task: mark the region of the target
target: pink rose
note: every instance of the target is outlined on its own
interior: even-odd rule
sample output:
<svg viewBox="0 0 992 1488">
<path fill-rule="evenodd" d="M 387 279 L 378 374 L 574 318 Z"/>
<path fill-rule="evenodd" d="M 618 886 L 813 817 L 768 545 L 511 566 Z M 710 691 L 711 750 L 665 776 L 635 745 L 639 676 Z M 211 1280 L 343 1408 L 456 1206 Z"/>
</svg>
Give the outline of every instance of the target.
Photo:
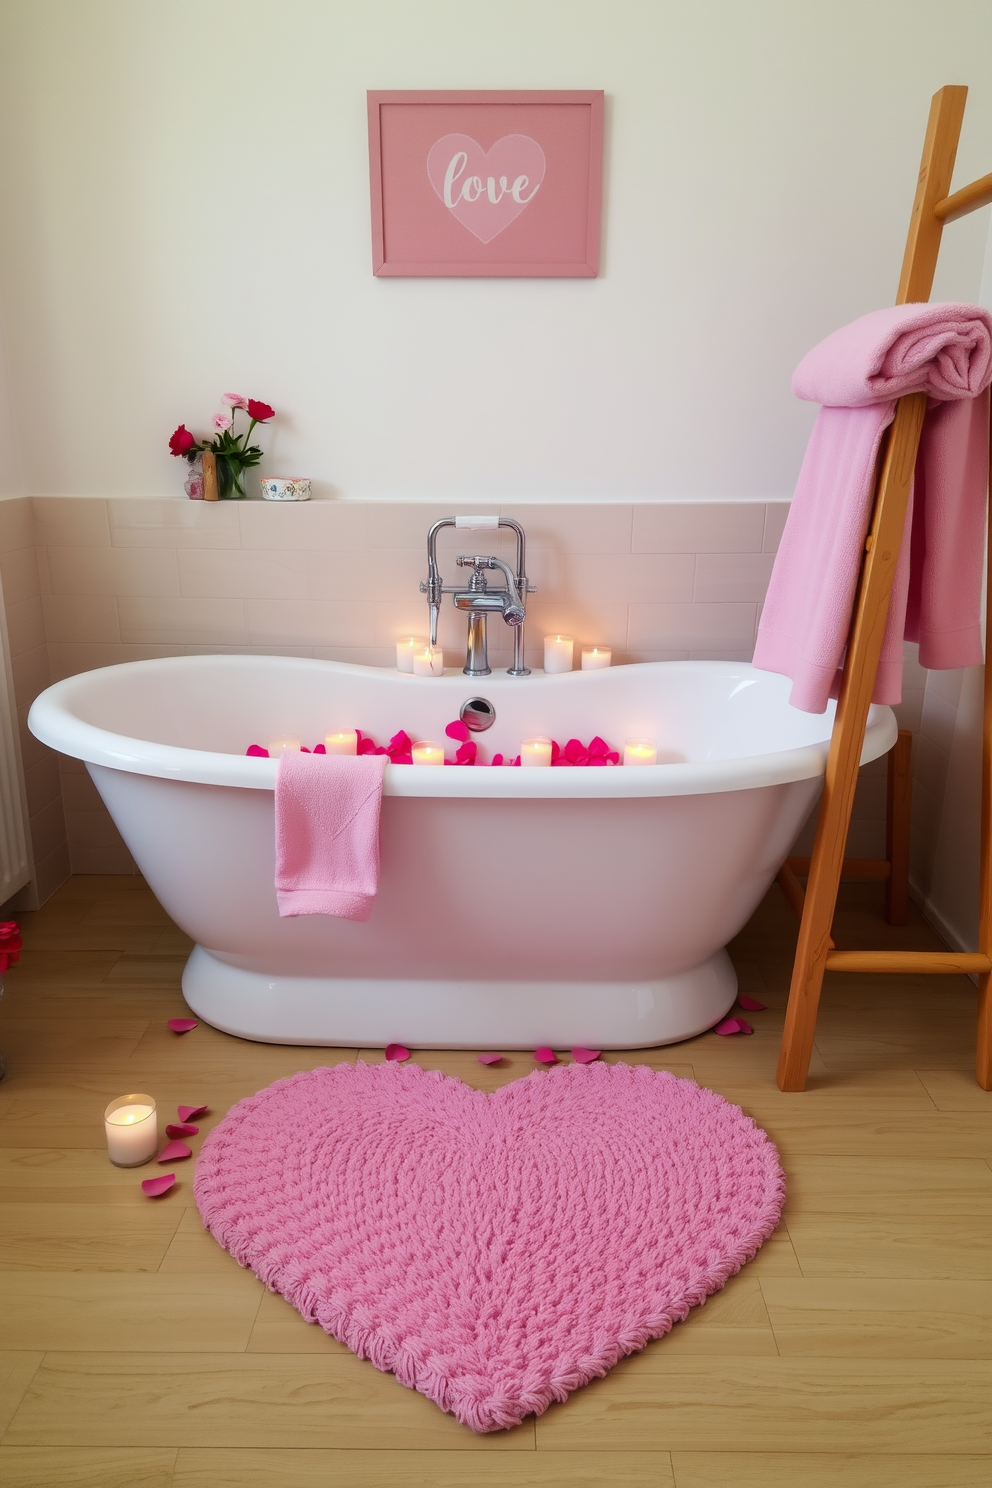
<svg viewBox="0 0 992 1488">
<path fill-rule="evenodd" d="M 231 429 L 233 421 L 232 417 L 226 414 L 215 414 L 212 421 L 213 427 L 219 431 L 225 431 Z"/>
<path fill-rule="evenodd" d="M 222 401 L 229 405 L 232 409 L 243 408 L 247 408 L 247 399 L 242 395 L 237 393 L 229 392 L 223 394 Z"/>
<path fill-rule="evenodd" d="M 270 405 L 261 401 L 249 398 L 246 403 L 247 412 L 252 419 L 257 422 L 264 422 L 274 417 L 275 411 Z"/>
</svg>

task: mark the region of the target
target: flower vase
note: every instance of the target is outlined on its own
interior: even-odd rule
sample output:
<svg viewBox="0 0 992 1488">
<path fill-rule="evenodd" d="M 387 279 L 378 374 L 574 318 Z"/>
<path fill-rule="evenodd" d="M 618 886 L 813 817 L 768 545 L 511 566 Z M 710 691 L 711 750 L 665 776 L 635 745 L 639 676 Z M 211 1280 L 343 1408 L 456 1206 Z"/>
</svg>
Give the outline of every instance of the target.
<svg viewBox="0 0 992 1488">
<path fill-rule="evenodd" d="M 218 454 L 216 458 L 218 494 L 220 499 L 241 499 L 245 498 L 244 475 L 244 468 L 241 464 L 226 457 L 222 454 Z"/>
</svg>

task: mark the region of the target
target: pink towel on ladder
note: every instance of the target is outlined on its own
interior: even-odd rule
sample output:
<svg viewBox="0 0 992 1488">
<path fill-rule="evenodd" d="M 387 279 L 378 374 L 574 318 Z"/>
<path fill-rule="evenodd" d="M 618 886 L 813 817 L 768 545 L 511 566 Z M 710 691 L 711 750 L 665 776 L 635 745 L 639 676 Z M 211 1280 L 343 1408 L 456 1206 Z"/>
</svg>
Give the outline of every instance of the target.
<svg viewBox="0 0 992 1488">
<path fill-rule="evenodd" d="M 982 662 L 980 618 L 989 438 L 989 384 L 992 379 L 992 314 L 976 306 L 956 303 L 914 303 L 870 313 L 826 338 L 801 361 L 792 383 L 795 396 L 822 404 L 805 456 L 768 589 L 754 654 L 754 666 L 791 677 L 793 706 L 821 714 L 838 688 L 871 508 L 874 474 L 882 434 L 894 417 L 896 400 L 907 393 L 927 392 L 929 399 L 900 559 L 895 579 L 873 700 L 893 704 L 901 699 L 902 639 L 919 640 L 921 664 L 941 670 Z"/>
<path fill-rule="evenodd" d="M 332 756 L 287 751 L 278 761 L 275 792 L 276 893 L 281 917 L 319 914 L 365 921 L 369 918 L 379 879 L 379 817 L 386 756 Z"/>
</svg>

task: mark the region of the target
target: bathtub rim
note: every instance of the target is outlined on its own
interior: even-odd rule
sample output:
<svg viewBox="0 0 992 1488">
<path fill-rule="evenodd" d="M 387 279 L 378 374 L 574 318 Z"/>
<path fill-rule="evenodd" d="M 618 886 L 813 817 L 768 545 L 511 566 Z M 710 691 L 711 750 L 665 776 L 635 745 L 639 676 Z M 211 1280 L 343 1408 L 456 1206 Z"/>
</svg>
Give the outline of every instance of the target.
<svg viewBox="0 0 992 1488">
<path fill-rule="evenodd" d="M 822 740 L 784 750 L 723 759 L 611 769 L 566 770 L 507 768 L 448 768 L 438 771 L 386 764 L 383 791 L 386 796 L 438 798 L 488 798 L 601 799 L 693 795 L 757 788 L 813 778 L 824 774 L 830 734 Z M 123 772 L 206 785 L 274 791 L 277 763 L 274 759 L 183 748 L 114 733 L 81 720 L 70 706 L 91 679 L 113 673 L 190 670 L 222 660 L 236 670 L 259 660 L 366 676 L 400 685 L 429 685 L 427 679 L 409 679 L 388 669 L 298 657 L 279 658 L 215 653 L 131 661 L 78 673 L 49 686 L 31 704 L 27 726 L 42 743 L 70 757 Z M 898 727 L 891 707 L 871 705 L 861 760 L 862 765 L 884 755 L 896 741 Z M 675 668 L 697 672 L 720 669 L 737 675 L 744 668 L 769 677 L 745 662 L 713 661 L 631 663 L 622 670 Z M 546 679 L 553 685 L 576 685 L 571 680 L 588 674 L 574 672 Z"/>
</svg>

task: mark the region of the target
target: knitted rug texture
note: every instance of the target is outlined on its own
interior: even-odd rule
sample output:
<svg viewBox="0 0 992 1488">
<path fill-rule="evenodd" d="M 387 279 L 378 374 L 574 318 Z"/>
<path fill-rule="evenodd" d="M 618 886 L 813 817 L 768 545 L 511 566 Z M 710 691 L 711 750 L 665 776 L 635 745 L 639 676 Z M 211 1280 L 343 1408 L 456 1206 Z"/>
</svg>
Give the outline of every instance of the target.
<svg viewBox="0 0 992 1488">
<path fill-rule="evenodd" d="M 416 1065 L 357 1063 L 298 1073 L 237 1104 L 206 1139 L 198 1163 L 193 1192 L 205 1225 L 238 1261 L 351 1350 L 479 1432 L 508 1428 L 559 1400 L 671 1329 L 750 1260 L 778 1223 L 786 1189 L 774 1144 L 738 1107 L 689 1080 L 625 1063 L 560 1066 L 533 1073 L 490 1094 Z"/>
</svg>

